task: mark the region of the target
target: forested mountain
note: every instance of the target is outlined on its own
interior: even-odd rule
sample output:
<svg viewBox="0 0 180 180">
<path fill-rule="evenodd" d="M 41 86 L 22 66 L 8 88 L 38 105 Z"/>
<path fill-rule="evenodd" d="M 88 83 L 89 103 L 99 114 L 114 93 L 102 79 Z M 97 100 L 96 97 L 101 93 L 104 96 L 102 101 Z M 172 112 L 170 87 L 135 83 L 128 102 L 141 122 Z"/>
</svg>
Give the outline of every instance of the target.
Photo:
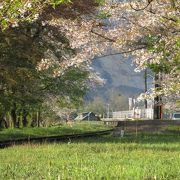
<svg viewBox="0 0 180 180">
<path fill-rule="evenodd" d="M 117 56 L 108 56 L 103 58 L 95 59 L 94 60 L 92 64 L 93 69 L 99 74 L 101 78 L 105 79 L 105 84 L 100 86 L 97 86 L 88 93 L 87 98 L 87 99 L 91 99 L 95 96 L 97 96 L 101 97 L 105 100 L 108 99 L 109 93 L 112 92 L 117 92 L 121 94 L 129 97 L 133 97 L 137 96 L 142 92 L 144 91 L 144 76 L 143 72 L 139 73 L 134 71 L 135 67 L 132 62 L 132 58 L 125 58 L 119 55 L 115 55 Z"/>
</svg>

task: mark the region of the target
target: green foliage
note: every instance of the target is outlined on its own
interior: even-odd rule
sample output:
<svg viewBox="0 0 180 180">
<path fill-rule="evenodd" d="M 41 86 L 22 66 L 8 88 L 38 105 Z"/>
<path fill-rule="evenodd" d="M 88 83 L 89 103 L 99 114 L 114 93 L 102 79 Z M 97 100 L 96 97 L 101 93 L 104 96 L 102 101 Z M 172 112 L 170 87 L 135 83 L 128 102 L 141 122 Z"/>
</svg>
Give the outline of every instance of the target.
<svg viewBox="0 0 180 180">
<path fill-rule="evenodd" d="M 100 5 L 103 5 L 105 2 L 105 0 L 96 0 L 94 1 Z"/>
<path fill-rule="evenodd" d="M 180 101 L 179 97 L 176 101 L 177 106 L 179 109 L 180 105 Z"/>
<path fill-rule="evenodd" d="M 71 3 L 71 0 L 52 0 L 50 4 L 54 7 L 52 8 L 54 8 L 59 5 L 62 4 Z"/>
<path fill-rule="evenodd" d="M 36 20 L 36 16 L 42 13 L 42 12 L 46 7 L 51 5 L 51 6 L 55 8 L 57 6 L 63 4 L 71 3 L 71 0 L 33 0 L 26 2 L 28 1 L 16 0 L 11 1 L 7 0 L 2 1 L 4 2 L 0 2 L 0 30 L 4 30 L 6 29 L 12 25 L 19 23 L 26 22 L 30 22 L 34 21 L 35 18 Z"/>
<path fill-rule="evenodd" d="M 95 6 L 101 5 L 106 1 L 102 0 L 91 0 L 93 1 L 85 0 L 28 0 L 30 1 L 15 0 L 11 1 L 7 0 L 3 0 L 3 2 L 0 2 L 0 30 L 3 31 L 12 26 L 16 26 L 20 23 L 28 22 L 32 22 L 37 20 L 38 16 L 44 13 L 44 10 L 51 9 L 52 6 L 54 9 L 58 8 L 62 5 L 63 5 L 62 10 L 66 9 L 68 13 L 66 17 L 74 13 L 75 17 L 72 18 L 76 18 L 77 14 L 73 12 L 74 10 L 72 7 L 76 7 L 75 8 L 75 11 L 79 11 L 81 13 L 86 13 L 90 10 Z M 68 7 L 66 8 L 63 7 Z"/>
<path fill-rule="evenodd" d="M 157 73 L 160 72 L 167 74 L 171 73 L 171 72 L 175 66 L 177 71 L 177 74 L 180 69 L 180 55 L 179 50 L 180 46 L 180 42 L 179 38 L 176 38 L 175 41 L 176 42 L 175 44 L 171 46 L 170 46 L 166 44 L 168 43 L 163 40 L 161 35 L 155 35 L 150 35 L 146 37 L 147 44 L 148 46 L 148 50 L 153 53 L 162 54 L 162 56 L 159 62 L 160 63 L 156 63 L 148 62 L 147 64 L 148 66 L 152 71 Z"/>
<path fill-rule="evenodd" d="M 72 67 L 65 71 L 64 75 L 55 77 L 53 75 L 53 69 L 59 67 L 53 67 L 43 71 L 37 71 L 36 67 L 38 63 L 44 56 L 47 51 L 51 51 L 56 58 L 57 61 L 62 62 L 63 60 L 62 55 L 67 53 L 69 57 L 75 53 L 74 50 L 69 47 L 69 42 L 56 27 L 48 25 L 45 27 L 41 27 L 41 22 L 38 21 L 33 23 L 25 23 L 18 27 L 14 28 L 6 29 L 6 31 L 0 32 L 0 80 L 0 112 L 4 117 L 8 112 L 15 111 L 16 115 L 23 117 L 23 110 L 27 116 L 35 113 L 33 112 L 43 108 L 44 101 L 50 96 L 54 96 L 58 97 L 59 105 L 61 107 L 77 107 L 81 102 L 86 90 L 86 79 L 88 75 L 88 72 L 78 68 Z M 52 32 L 51 41 L 49 41 L 49 32 Z M 62 42 L 57 44 L 53 42 Z M 49 110 L 46 107 L 45 110 Z"/>
<path fill-rule="evenodd" d="M 94 97 L 94 99 L 86 104 L 87 105 L 83 105 L 85 106 L 85 111 L 93 112 L 99 114 L 97 115 L 102 115 L 106 113 L 107 109 L 106 104 L 102 98 L 98 97 Z"/>
<path fill-rule="evenodd" d="M 176 44 L 179 49 L 180 47 L 180 38 L 179 36 L 176 40 Z"/>
<path fill-rule="evenodd" d="M 107 12 L 101 12 L 101 13 L 97 15 L 98 20 L 99 19 L 103 19 L 101 20 L 106 19 L 107 19 L 112 16 L 111 15 L 111 14 Z"/>
<path fill-rule="evenodd" d="M 160 61 L 162 62 L 158 64 L 154 63 L 152 63 L 148 64 L 148 68 L 152 70 L 152 71 L 157 73 L 160 72 L 169 73 L 171 69 L 170 64 L 167 62 Z"/>
</svg>

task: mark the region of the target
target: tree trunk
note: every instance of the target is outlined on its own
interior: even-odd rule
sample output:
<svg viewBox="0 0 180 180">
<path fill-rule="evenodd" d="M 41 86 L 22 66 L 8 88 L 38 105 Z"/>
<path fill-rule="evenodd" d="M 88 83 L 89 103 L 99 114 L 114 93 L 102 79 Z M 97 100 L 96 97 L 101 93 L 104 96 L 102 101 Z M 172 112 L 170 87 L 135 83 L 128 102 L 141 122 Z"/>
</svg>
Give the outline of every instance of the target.
<svg viewBox="0 0 180 180">
<path fill-rule="evenodd" d="M 23 127 L 27 127 L 28 123 L 27 117 L 28 113 L 24 108 L 23 111 L 23 120 L 22 118 Z"/>
<path fill-rule="evenodd" d="M 162 101 L 162 96 L 158 96 L 154 98 L 154 118 L 155 120 L 162 119 L 163 117 Z M 155 76 L 155 89 L 159 89 L 161 88 L 161 84 L 160 83 L 162 79 L 162 77 L 161 73 L 156 73 Z"/>
<path fill-rule="evenodd" d="M 13 103 L 13 108 L 11 110 L 11 116 L 13 124 L 13 127 L 16 127 L 17 123 L 17 119 L 16 110 L 16 103 Z"/>
<path fill-rule="evenodd" d="M 40 115 L 40 110 L 38 110 L 37 113 L 37 127 L 40 127 L 40 119 L 41 113 Z"/>
<path fill-rule="evenodd" d="M 162 116 L 163 112 L 162 114 L 163 109 L 162 111 L 162 105 L 160 104 L 162 100 L 161 97 L 160 98 L 159 96 L 155 98 L 154 111 L 154 119 L 158 119 L 156 120 L 161 119 L 162 119 Z"/>
<path fill-rule="evenodd" d="M 6 120 L 4 115 L 3 114 L 0 118 L 0 128 L 8 128 L 8 124 Z"/>
</svg>

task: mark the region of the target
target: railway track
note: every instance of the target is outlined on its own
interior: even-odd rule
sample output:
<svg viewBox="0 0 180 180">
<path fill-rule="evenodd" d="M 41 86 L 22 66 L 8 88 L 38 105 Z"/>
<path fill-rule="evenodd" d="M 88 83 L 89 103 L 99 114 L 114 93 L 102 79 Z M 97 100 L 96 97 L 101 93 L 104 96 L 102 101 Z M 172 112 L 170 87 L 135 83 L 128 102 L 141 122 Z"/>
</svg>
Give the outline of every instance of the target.
<svg viewBox="0 0 180 180">
<path fill-rule="evenodd" d="M 112 130 L 114 129 L 109 129 L 111 130 L 100 131 L 92 132 L 77 134 L 66 135 L 56 136 L 37 137 L 28 138 L 12 140 L 0 141 L 0 148 L 3 148 L 8 147 L 14 145 L 30 143 L 36 143 L 53 142 L 61 142 L 66 141 L 79 139 L 91 137 L 95 137 L 103 135 L 107 135 L 114 131 Z"/>
</svg>

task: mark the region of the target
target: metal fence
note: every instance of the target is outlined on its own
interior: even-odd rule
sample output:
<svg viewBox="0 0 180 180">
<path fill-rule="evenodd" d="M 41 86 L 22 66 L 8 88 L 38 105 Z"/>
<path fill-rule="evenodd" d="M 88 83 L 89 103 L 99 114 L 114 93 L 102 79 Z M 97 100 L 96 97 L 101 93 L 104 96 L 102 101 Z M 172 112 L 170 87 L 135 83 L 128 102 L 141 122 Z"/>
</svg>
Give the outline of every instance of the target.
<svg viewBox="0 0 180 180">
<path fill-rule="evenodd" d="M 139 119 L 153 119 L 153 109 L 132 109 L 134 110 L 124 111 L 120 111 L 112 112 L 112 118 L 118 118 L 122 119 L 126 118 Z"/>
</svg>

